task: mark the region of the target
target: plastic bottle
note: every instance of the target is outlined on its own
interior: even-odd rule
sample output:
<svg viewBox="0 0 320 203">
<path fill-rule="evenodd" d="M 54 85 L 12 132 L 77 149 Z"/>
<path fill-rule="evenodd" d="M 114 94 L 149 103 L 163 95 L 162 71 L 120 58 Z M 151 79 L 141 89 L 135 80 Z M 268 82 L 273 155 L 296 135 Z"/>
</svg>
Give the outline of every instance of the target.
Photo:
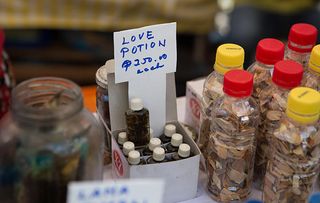
<svg viewBox="0 0 320 203">
<path fill-rule="evenodd" d="M 173 134 L 171 138 L 171 142 L 166 146 L 166 151 L 167 153 L 178 152 L 178 150 L 181 143 L 182 145 L 183 141 L 183 136 L 180 134 L 177 133 Z"/>
<path fill-rule="evenodd" d="M 129 164 L 134 165 L 142 165 L 146 164 L 145 160 L 141 158 L 139 151 L 133 150 L 129 152 L 128 156 L 128 160 Z"/>
<path fill-rule="evenodd" d="M 149 156 L 153 154 L 153 150 L 157 147 L 160 147 L 161 145 L 161 140 L 158 138 L 151 138 L 149 144 L 144 148 L 142 153 L 144 157 L 145 156 Z"/>
<path fill-rule="evenodd" d="M 232 70 L 224 75 L 224 85 L 223 89 L 225 96 L 216 100 L 213 105 L 212 110 L 212 118 L 211 131 L 208 143 L 207 150 L 208 154 L 206 158 L 208 175 L 209 176 L 208 189 L 213 199 L 220 202 L 241 201 L 247 198 L 250 193 L 252 184 L 254 164 L 254 159 L 256 148 L 256 133 L 259 122 L 259 110 L 255 101 L 251 96 L 253 88 L 253 75 L 247 71 L 239 70 Z"/>
<path fill-rule="evenodd" d="M 279 125 L 280 120 L 286 109 L 287 98 L 290 90 L 296 87 L 300 86 L 302 79 L 303 73 L 303 69 L 302 65 L 298 63 L 291 60 L 283 60 L 276 63 L 274 68 L 274 72 L 270 84 L 268 88 L 262 90 L 259 96 L 258 104 L 260 104 L 260 108 L 261 122 L 259 128 L 259 132 L 257 138 L 257 148 L 255 161 L 254 184 L 257 188 L 261 189 L 263 179 L 265 174 L 268 158 L 270 158 L 269 143 L 270 140 L 274 131 Z"/>
<path fill-rule="evenodd" d="M 286 115 L 281 119 L 279 127 L 274 131 L 270 145 L 271 147 L 272 157 L 268 164 L 264 181 L 263 198 L 264 202 L 306 202 L 313 189 L 314 184 L 319 171 L 320 147 L 319 115 L 320 113 L 320 93 L 310 88 L 303 87 L 299 87 L 290 91 L 287 104 Z"/>
<path fill-rule="evenodd" d="M 172 124 L 167 124 L 166 126 L 165 124 L 164 134 L 163 134 L 159 137 L 162 143 L 165 144 L 170 142 L 171 140 L 172 135 L 175 133 L 176 133 L 176 126 Z"/>
<path fill-rule="evenodd" d="M 161 147 L 156 147 L 153 151 L 153 155 L 147 159 L 147 164 L 153 164 L 157 163 L 166 162 L 168 161 L 165 155 L 165 150 Z"/>
<path fill-rule="evenodd" d="M 188 144 L 182 143 L 184 144 L 180 144 L 179 147 L 178 152 L 173 154 L 172 156 L 172 160 L 175 161 L 182 160 L 180 159 L 185 159 L 190 157 L 190 146 Z"/>
<path fill-rule="evenodd" d="M 304 23 L 298 23 L 293 25 L 290 29 L 289 33 L 287 46 L 286 48 L 285 59 L 290 59 L 302 64 L 304 68 L 307 68 L 310 53 L 314 45 L 316 44 L 318 32 L 317 28 L 310 24 Z"/>
<path fill-rule="evenodd" d="M 200 149 L 204 156 L 207 156 L 205 151 L 207 144 L 210 131 L 211 115 L 212 106 L 215 100 L 223 95 L 223 78 L 225 73 L 231 70 L 236 69 L 243 69 L 244 57 L 244 49 L 240 46 L 236 44 L 224 44 L 219 46 L 216 53 L 216 57 L 214 67 L 214 71 L 206 78 L 202 95 L 201 107 L 200 122 L 200 133 L 198 142 L 197 142 Z"/>
<path fill-rule="evenodd" d="M 122 148 L 123 154 L 127 157 L 129 153 L 129 152 L 135 150 L 135 144 L 133 142 L 129 141 L 125 142 L 123 145 L 123 150 Z"/>
<path fill-rule="evenodd" d="M 304 76 L 303 86 L 309 87 L 318 91 L 320 91 L 320 44 L 313 47 L 310 57 L 308 68 L 305 73 Z"/>
</svg>

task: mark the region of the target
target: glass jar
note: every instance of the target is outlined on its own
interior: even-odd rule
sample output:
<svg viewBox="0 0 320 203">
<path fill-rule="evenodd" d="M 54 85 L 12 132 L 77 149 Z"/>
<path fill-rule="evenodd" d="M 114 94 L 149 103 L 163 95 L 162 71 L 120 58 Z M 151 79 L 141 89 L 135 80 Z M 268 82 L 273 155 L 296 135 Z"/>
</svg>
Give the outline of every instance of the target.
<svg viewBox="0 0 320 203">
<path fill-rule="evenodd" d="M 22 83 L 12 90 L 12 105 L 11 110 L 4 118 L 0 124 L 0 202 L 37 203 L 57 203 L 66 202 L 67 186 L 71 181 L 92 180 L 102 180 L 103 154 L 104 142 L 102 128 L 94 116 L 88 111 L 83 106 L 81 91 L 79 87 L 71 81 L 63 79 L 51 77 L 45 77 L 28 80 Z"/>
<path fill-rule="evenodd" d="M 293 88 L 298 87 L 301 83 L 302 78 L 303 74 L 303 69 L 302 65 L 296 62 L 289 60 L 283 60 L 276 63 L 274 69 L 272 80 L 269 87 L 264 89 L 260 92 L 258 102 L 260 109 L 261 122 L 258 129 L 257 140 L 257 148 L 255 160 L 254 181 L 254 185 L 259 189 L 261 189 L 263 179 L 265 175 L 267 164 L 268 159 L 270 159 L 269 143 L 273 134 L 274 130 L 278 128 L 280 124 L 280 120 L 284 113 L 286 109 L 287 98 L 290 90 Z"/>
<path fill-rule="evenodd" d="M 303 65 L 304 68 L 307 68 L 311 50 L 316 43 L 318 34 L 317 33 L 317 28 L 310 24 L 302 23 L 298 23 L 293 25 L 290 29 L 288 38 L 288 42 L 285 54 L 285 59 L 287 59 L 295 61 Z"/>
<path fill-rule="evenodd" d="M 200 122 L 200 133 L 198 143 L 200 149 L 204 156 L 206 156 L 205 150 L 207 145 L 210 131 L 211 118 L 211 114 L 212 108 L 214 101 L 223 95 L 223 78 L 224 74 L 230 70 L 237 69 L 243 69 L 244 57 L 244 51 L 242 47 L 238 45 L 234 44 L 224 44 L 219 46 L 217 50 L 216 57 L 216 61 L 214 67 L 215 71 L 213 72 L 206 78 L 202 95 L 201 107 Z"/>
<path fill-rule="evenodd" d="M 259 112 L 258 107 L 251 96 L 253 85 L 253 75 L 248 72 L 241 70 L 232 70 L 225 74 L 224 81 L 224 89 L 225 96 L 216 100 L 212 109 L 212 116 L 211 131 L 208 143 L 207 149 L 208 154 L 206 158 L 208 175 L 209 176 L 208 189 L 213 199 L 220 202 L 228 202 L 236 200 L 242 201 L 247 198 L 250 193 L 252 184 L 254 164 L 254 159 L 256 148 L 256 132 L 259 122 Z"/>
<path fill-rule="evenodd" d="M 308 68 L 304 76 L 303 86 L 309 87 L 318 91 L 320 91 L 320 45 L 317 45 L 313 47 L 310 58 Z"/>
<path fill-rule="evenodd" d="M 276 39 L 270 38 L 266 38 L 261 40 L 260 40 L 257 45 L 256 52 L 256 60 L 248 69 L 248 71 L 254 75 L 254 85 L 252 97 L 255 98 L 257 103 L 259 102 L 259 95 L 262 90 L 266 88 L 268 88 L 269 82 L 272 76 L 275 63 L 281 60 L 283 60 L 284 56 L 284 44 L 280 41 Z"/>
<path fill-rule="evenodd" d="M 309 196 L 312 192 L 315 181 L 319 170 L 320 148 L 320 125 L 319 121 L 320 105 L 320 94 L 316 91 L 310 88 L 303 87 L 299 87 L 290 91 L 287 104 L 286 115 L 280 121 L 280 126 L 275 130 L 271 139 L 271 150 L 272 154 L 268 164 L 264 181 L 263 194 L 263 200 L 266 202 L 307 202 Z"/>
</svg>

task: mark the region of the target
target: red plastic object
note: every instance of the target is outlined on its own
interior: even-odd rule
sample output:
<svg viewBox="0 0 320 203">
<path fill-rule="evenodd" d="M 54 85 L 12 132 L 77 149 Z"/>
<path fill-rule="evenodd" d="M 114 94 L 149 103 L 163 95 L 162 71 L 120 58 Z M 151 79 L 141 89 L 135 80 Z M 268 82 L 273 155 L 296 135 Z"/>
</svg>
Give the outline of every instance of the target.
<svg viewBox="0 0 320 203">
<path fill-rule="evenodd" d="M 272 80 L 275 84 L 286 89 L 291 89 L 295 87 L 298 87 L 301 83 L 303 75 L 303 69 L 302 65 L 294 61 L 290 60 L 283 60 L 276 63 L 274 69 Z"/>
<path fill-rule="evenodd" d="M 312 48 L 316 43 L 317 39 L 318 31 L 316 27 L 310 24 L 304 23 L 298 23 L 293 25 L 290 29 L 290 30 L 288 38 L 288 47 L 293 50 L 299 52 L 309 52 L 313 49 Z"/>
<path fill-rule="evenodd" d="M 274 65 L 277 62 L 281 60 L 283 60 L 284 56 L 285 46 L 282 42 L 276 39 L 272 38 L 267 38 L 260 40 L 257 45 L 256 52 L 256 60 L 262 63 L 270 65 Z"/>
<path fill-rule="evenodd" d="M 228 72 L 227 72 L 224 77 L 224 85 L 223 89 L 224 93 L 230 96 L 239 98 L 246 97 L 250 96 L 252 92 L 253 88 L 253 75 L 250 73 L 246 71 L 242 70 L 232 70 Z"/>
</svg>

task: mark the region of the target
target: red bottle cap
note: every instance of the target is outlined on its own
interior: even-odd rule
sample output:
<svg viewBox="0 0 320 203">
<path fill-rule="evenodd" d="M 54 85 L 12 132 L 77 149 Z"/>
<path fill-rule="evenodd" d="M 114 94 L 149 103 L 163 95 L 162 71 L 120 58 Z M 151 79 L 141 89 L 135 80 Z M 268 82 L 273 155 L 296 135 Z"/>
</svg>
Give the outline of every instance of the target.
<svg viewBox="0 0 320 203">
<path fill-rule="evenodd" d="M 303 75 L 303 69 L 302 65 L 294 61 L 290 60 L 283 60 L 276 63 L 274 69 L 273 73 L 272 80 L 275 84 L 282 87 L 286 89 L 290 89 L 300 86 Z"/>
<path fill-rule="evenodd" d="M 257 45 L 256 52 L 256 60 L 262 63 L 270 65 L 274 65 L 277 62 L 281 60 L 283 60 L 284 56 L 285 45 L 280 41 L 276 39 L 270 38 L 267 38 L 260 40 Z"/>
<path fill-rule="evenodd" d="M 247 97 L 251 95 L 253 87 L 253 75 L 250 73 L 246 71 L 242 70 L 229 70 L 224 76 L 224 85 L 223 89 L 224 93 L 230 96 L 235 97 L 241 98 L 242 97 Z"/>
<path fill-rule="evenodd" d="M 316 27 L 310 24 L 302 23 L 298 23 L 293 25 L 290 29 L 289 35 L 288 38 L 288 47 L 293 50 L 299 52 L 310 52 L 315 44 L 317 40 L 317 37 L 318 31 Z M 298 46 L 303 46 L 301 47 L 296 47 Z"/>
</svg>

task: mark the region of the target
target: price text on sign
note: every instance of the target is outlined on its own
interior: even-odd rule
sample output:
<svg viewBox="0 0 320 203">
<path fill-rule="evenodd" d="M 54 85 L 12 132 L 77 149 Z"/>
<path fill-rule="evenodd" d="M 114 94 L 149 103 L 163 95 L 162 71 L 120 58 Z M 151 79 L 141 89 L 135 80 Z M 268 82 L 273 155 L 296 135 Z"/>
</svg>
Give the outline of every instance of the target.
<svg viewBox="0 0 320 203">
<path fill-rule="evenodd" d="M 114 43 L 116 75 L 116 82 L 123 82 L 131 80 L 135 78 L 166 73 L 175 72 L 176 68 L 176 23 L 171 23 L 167 24 L 163 24 L 150 26 L 129 30 L 117 32 L 114 33 Z"/>
</svg>

